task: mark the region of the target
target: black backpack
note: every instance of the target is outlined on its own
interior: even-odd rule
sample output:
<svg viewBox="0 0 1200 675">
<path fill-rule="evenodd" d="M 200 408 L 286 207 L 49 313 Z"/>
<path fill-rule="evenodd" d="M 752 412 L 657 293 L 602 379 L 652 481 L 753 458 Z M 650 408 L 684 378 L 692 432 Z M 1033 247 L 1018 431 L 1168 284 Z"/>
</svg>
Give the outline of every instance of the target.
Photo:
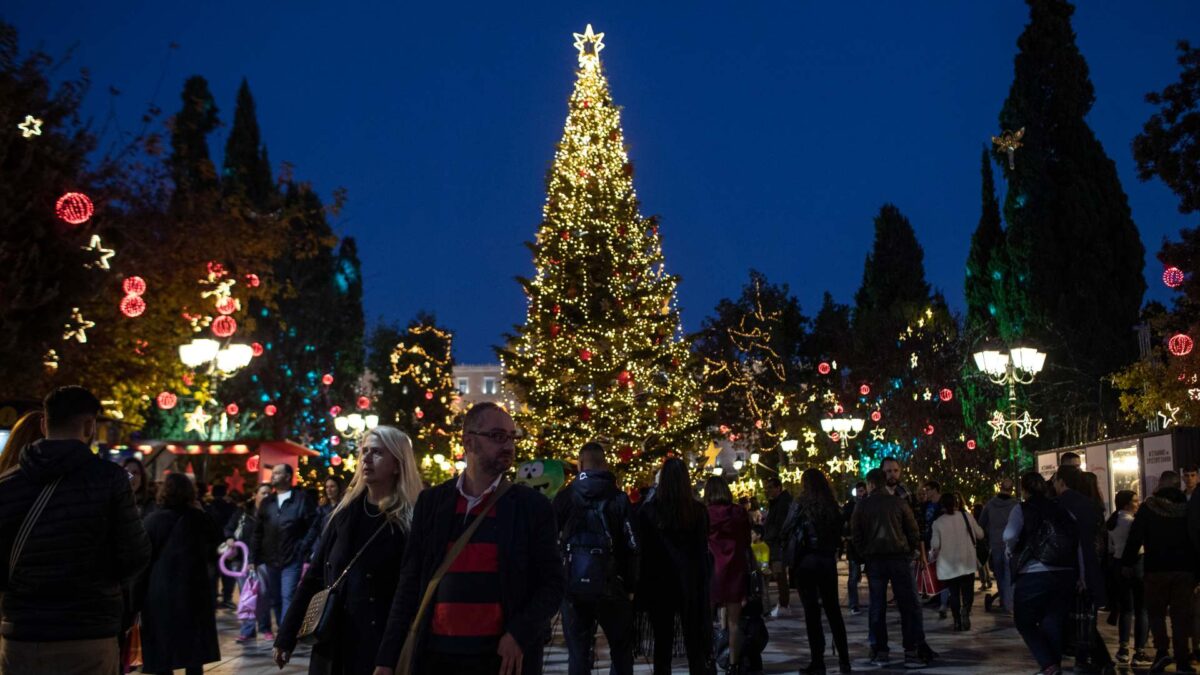
<svg viewBox="0 0 1200 675">
<path fill-rule="evenodd" d="M 564 530 L 562 540 L 566 577 L 566 593 L 569 597 L 581 599 L 597 599 L 603 595 L 608 585 L 608 581 L 613 569 L 613 540 L 609 529 L 605 512 L 608 503 L 608 499 L 590 500 L 583 497 L 578 490 L 571 490 L 574 506 L 573 514 Z"/>
<path fill-rule="evenodd" d="M 1078 564 L 1079 528 L 1071 514 L 1057 503 L 1049 502 L 1039 508 L 1030 508 L 1028 501 L 1022 508 L 1027 522 L 1021 539 L 1015 569 L 1019 570 L 1027 563 L 1034 560 L 1051 567 L 1076 568 Z"/>
</svg>

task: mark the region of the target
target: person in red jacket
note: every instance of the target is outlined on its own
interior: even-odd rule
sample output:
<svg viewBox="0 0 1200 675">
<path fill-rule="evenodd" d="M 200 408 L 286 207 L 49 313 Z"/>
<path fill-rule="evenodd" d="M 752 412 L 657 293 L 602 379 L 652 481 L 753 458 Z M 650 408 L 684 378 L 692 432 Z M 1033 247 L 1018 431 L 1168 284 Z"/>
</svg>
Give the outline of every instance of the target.
<svg viewBox="0 0 1200 675">
<path fill-rule="evenodd" d="M 748 594 L 747 581 L 750 553 L 750 521 L 747 512 L 733 501 L 731 492 L 724 478 L 713 476 L 705 482 L 704 493 L 709 519 L 708 544 L 714 563 L 710 589 L 711 603 L 721 608 L 723 623 L 728 632 L 730 649 L 730 673 L 741 673 L 740 661 L 742 647 L 742 636 L 739 622 L 742 606 Z"/>
</svg>

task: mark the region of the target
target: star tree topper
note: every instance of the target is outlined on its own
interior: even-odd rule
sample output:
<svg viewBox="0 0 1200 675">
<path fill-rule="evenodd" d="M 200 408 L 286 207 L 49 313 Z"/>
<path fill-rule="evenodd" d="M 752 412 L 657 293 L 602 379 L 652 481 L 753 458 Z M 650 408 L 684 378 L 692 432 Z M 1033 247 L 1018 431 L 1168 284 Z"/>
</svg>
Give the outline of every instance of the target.
<svg viewBox="0 0 1200 675">
<path fill-rule="evenodd" d="M 589 68 L 594 67 L 598 62 L 599 54 L 605 46 L 602 41 L 605 33 L 594 33 L 592 25 L 588 23 L 583 34 L 573 33 L 575 39 L 574 46 L 579 52 L 578 59 L 580 67 Z"/>
</svg>

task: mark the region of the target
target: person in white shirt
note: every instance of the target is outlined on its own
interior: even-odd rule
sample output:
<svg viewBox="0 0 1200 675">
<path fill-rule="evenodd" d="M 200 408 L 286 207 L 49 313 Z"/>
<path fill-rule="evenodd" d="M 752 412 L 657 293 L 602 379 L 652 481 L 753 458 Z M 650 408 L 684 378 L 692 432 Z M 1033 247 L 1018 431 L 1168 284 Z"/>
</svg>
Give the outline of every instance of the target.
<svg viewBox="0 0 1200 675">
<path fill-rule="evenodd" d="M 936 562 L 937 575 L 947 586 L 949 593 L 949 604 L 953 617 L 955 631 L 969 630 L 971 609 L 973 604 L 975 571 L 977 566 L 976 542 L 985 535 L 969 511 L 963 508 L 961 499 L 956 493 L 944 493 L 938 501 L 943 513 L 933 522 L 930 548 L 931 560 Z"/>
</svg>

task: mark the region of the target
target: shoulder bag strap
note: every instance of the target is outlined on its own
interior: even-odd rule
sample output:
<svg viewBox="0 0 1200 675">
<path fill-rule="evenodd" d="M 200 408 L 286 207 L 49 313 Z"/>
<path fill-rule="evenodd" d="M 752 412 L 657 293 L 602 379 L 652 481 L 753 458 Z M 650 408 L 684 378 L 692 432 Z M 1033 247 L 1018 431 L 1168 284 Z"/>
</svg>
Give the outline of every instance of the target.
<svg viewBox="0 0 1200 675">
<path fill-rule="evenodd" d="M 11 581 L 17 564 L 29 535 L 51 497 L 62 479 L 61 475 L 55 480 L 44 486 L 40 493 L 33 503 L 21 525 L 14 542 L 9 561 L 9 581 Z"/>
<path fill-rule="evenodd" d="M 967 515 L 965 511 L 960 511 L 962 518 L 967 530 L 967 532 L 972 542 L 973 546 L 977 546 L 977 540 L 974 534 L 973 529 Z"/>
<path fill-rule="evenodd" d="M 437 588 L 445 574 L 469 541 L 485 517 L 513 484 L 506 479 L 502 480 L 485 504 L 483 508 L 449 550 L 426 587 L 421 602 L 409 628 L 396 671 L 398 675 L 410 674 L 416 647 L 415 643 L 423 617 L 431 604 Z"/>
<path fill-rule="evenodd" d="M 380 533 L 389 525 L 385 515 L 385 519 L 366 542 L 363 544 L 337 578 L 329 587 L 331 589 L 339 585 L 359 558 Z"/>
</svg>

